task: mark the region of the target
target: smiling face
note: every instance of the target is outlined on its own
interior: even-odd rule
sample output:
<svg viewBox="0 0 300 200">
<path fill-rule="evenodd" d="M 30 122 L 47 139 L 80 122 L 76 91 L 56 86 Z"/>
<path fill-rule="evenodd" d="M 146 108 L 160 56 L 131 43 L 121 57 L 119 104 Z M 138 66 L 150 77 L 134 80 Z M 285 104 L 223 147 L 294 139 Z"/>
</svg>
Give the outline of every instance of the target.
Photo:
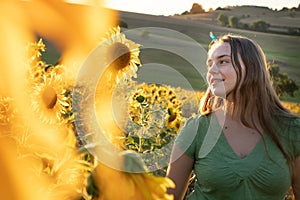
<svg viewBox="0 0 300 200">
<path fill-rule="evenodd" d="M 225 42 L 226 43 L 220 43 L 214 44 L 210 50 L 209 50 L 208 54 L 207 67 L 208 65 L 207 81 L 209 85 L 210 90 L 213 95 L 221 97 L 226 98 L 230 101 L 231 96 L 230 94 L 236 85 L 237 79 L 237 75 L 235 69 L 234 71 L 233 63 L 231 57 L 231 48 L 229 43 Z"/>
<path fill-rule="evenodd" d="M 245 37 L 238 35 L 232 35 L 228 34 L 219 38 L 208 46 L 208 53 L 207 66 L 208 64 L 207 81 L 209 86 L 204 96 L 201 100 L 200 109 L 200 113 L 203 115 L 209 114 L 217 108 L 215 105 L 221 105 L 230 116 L 243 122 L 246 126 L 255 127 L 256 119 L 265 117 L 269 118 L 272 113 L 277 116 L 277 111 L 282 109 L 280 101 L 272 85 L 268 71 L 266 58 L 264 52 L 257 42 Z M 225 97 L 228 101 L 219 100 L 219 98 L 213 98 L 216 96 Z M 270 107 L 274 106 L 280 106 L 274 109 Z M 228 105 L 231 107 L 226 107 Z"/>
</svg>

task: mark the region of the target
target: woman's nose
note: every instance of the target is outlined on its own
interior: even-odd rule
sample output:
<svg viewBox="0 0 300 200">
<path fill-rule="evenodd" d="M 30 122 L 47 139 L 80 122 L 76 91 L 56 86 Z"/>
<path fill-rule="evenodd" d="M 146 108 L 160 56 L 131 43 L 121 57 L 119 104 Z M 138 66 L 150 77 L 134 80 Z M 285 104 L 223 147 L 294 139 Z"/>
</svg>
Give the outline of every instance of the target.
<svg viewBox="0 0 300 200">
<path fill-rule="evenodd" d="M 212 63 L 208 70 L 208 73 L 218 73 L 219 71 L 217 66 L 216 63 Z"/>
</svg>

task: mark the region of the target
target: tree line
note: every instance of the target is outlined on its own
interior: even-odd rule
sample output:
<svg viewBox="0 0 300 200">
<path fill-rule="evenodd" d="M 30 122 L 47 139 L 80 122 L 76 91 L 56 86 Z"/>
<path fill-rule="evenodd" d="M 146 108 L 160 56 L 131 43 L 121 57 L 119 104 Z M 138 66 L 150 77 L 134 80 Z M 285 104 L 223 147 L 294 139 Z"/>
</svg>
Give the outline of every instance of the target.
<svg viewBox="0 0 300 200">
<path fill-rule="evenodd" d="M 244 29 L 257 31 L 262 32 L 271 32 L 276 33 L 278 32 L 270 29 L 271 25 L 263 20 L 259 19 L 252 20 L 250 23 L 245 23 L 240 21 L 240 19 L 247 17 L 250 17 L 244 15 L 241 17 L 240 18 L 236 16 L 228 16 L 222 13 L 219 13 L 217 20 L 220 25 L 225 26 L 232 28 L 239 28 Z M 300 28 L 294 27 L 285 27 L 287 30 L 286 34 L 291 35 L 300 35 Z M 279 33 L 283 34 L 286 32 L 281 32 Z"/>
</svg>

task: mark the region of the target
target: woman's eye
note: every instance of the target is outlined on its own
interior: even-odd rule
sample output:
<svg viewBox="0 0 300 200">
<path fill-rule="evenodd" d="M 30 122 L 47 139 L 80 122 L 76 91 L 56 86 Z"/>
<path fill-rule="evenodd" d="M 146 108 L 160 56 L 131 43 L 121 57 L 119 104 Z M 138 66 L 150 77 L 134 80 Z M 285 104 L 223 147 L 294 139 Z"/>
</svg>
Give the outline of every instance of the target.
<svg viewBox="0 0 300 200">
<path fill-rule="evenodd" d="M 222 60 L 221 59 L 220 64 L 226 64 L 230 62 L 227 60 Z"/>
</svg>

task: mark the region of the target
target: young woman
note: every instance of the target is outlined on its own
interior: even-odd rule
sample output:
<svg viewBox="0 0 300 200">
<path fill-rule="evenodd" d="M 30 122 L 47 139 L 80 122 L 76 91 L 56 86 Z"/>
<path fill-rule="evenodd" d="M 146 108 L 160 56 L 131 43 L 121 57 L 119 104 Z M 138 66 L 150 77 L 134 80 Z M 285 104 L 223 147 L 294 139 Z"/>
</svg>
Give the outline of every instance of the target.
<svg viewBox="0 0 300 200">
<path fill-rule="evenodd" d="M 207 77 L 208 89 L 200 106 L 200 115 L 189 119 L 181 130 L 174 145 L 167 174 L 176 184 L 176 188 L 167 192 L 174 194 L 175 200 L 183 199 L 192 170 L 196 177 L 194 190 L 186 199 L 193 200 L 282 200 L 292 184 L 296 200 L 300 200 L 300 119 L 292 114 L 282 106 L 272 86 L 267 68 L 265 55 L 259 45 L 251 39 L 235 35 L 226 35 L 213 42 L 209 47 L 207 63 L 208 69 Z"/>
</svg>

